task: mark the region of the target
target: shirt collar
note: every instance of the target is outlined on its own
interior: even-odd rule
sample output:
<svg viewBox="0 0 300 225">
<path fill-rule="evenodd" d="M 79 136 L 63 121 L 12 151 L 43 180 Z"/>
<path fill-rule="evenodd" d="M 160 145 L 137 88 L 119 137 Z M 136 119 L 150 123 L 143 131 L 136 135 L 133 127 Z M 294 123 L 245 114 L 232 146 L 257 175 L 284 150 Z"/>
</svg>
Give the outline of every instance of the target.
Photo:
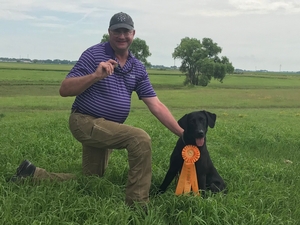
<svg viewBox="0 0 300 225">
<path fill-rule="evenodd" d="M 126 74 L 131 72 L 135 63 L 135 59 L 132 53 L 129 50 L 129 55 L 127 60 L 123 68 L 118 68 L 114 69 L 118 72 L 121 72 Z M 106 42 L 105 45 L 105 50 L 106 54 L 110 56 L 111 58 L 115 60 L 116 57 L 115 56 L 114 51 L 109 42 Z"/>
</svg>

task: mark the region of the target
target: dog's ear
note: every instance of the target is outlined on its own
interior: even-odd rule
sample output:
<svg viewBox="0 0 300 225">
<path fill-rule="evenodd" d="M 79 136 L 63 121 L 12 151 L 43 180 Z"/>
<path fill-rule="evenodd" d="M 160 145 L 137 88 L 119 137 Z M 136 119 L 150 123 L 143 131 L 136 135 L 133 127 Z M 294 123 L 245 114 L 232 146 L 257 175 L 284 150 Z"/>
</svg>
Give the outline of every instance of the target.
<svg viewBox="0 0 300 225">
<path fill-rule="evenodd" d="M 183 117 L 178 120 L 178 123 L 181 128 L 185 130 L 187 130 L 187 126 L 188 122 L 187 124 L 188 120 L 187 122 L 188 115 L 186 113 Z"/>
<path fill-rule="evenodd" d="M 216 120 L 216 114 L 206 111 L 204 111 L 205 114 L 207 118 L 208 125 L 210 128 L 214 128 Z"/>
</svg>

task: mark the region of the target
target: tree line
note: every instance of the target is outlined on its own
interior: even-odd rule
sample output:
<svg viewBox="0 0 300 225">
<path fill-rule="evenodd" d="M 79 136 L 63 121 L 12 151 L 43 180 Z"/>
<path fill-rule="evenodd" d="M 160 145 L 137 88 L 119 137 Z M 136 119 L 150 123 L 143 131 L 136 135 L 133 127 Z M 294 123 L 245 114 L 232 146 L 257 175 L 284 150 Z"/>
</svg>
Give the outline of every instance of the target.
<svg viewBox="0 0 300 225">
<path fill-rule="evenodd" d="M 234 73 L 234 68 L 227 56 L 218 56 L 222 52 L 222 48 L 210 38 L 203 38 L 202 41 L 195 38 L 184 37 L 181 41 L 172 54 L 173 59 L 181 59 L 181 64 L 179 68 L 180 71 L 185 74 L 185 78 L 184 85 L 188 85 L 207 86 L 210 82 L 212 78 L 222 82 L 226 74 Z M 151 67 L 151 63 L 146 60 L 151 54 L 149 47 L 146 42 L 146 41 L 136 37 L 133 41 L 130 47 L 130 52 L 147 67 Z M 50 60 L 51 59 L 41 60 L 36 59 L 32 60 L 23 58 L 24 59 L 18 59 L 0 58 L 0 61 L 30 62 L 33 63 L 62 64 L 75 64 L 77 61 L 62 60 L 58 59 Z M 104 34 L 100 43 L 106 42 L 110 39 L 108 34 Z"/>
<path fill-rule="evenodd" d="M 184 37 L 179 44 L 174 50 L 171 56 L 175 59 L 181 59 L 181 65 L 178 69 L 185 74 L 185 78 L 184 85 L 192 85 L 207 86 L 211 80 L 213 78 L 222 82 L 226 74 L 234 72 L 234 68 L 228 57 L 224 56 L 219 57 L 218 55 L 222 52 L 222 48 L 210 38 L 203 38 L 202 41 L 195 38 Z M 139 38 L 135 38 L 132 43 L 130 47 L 131 53 L 143 63 L 146 67 L 151 64 L 146 60 L 151 54 L 148 46 L 145 41 Z M 109 41 L 109 35 L 104 33 L 101 43 Z"/>
<path fill-rule="evenodd" d="M 15 62 L 30 63 L 34 63 L 51 64 L 70 64 L 72 65 L 76 63 L 76 61 L 65 60 L 55 59 L 54 60 L 48 59 L 41 60 L 37 59 L 21 58 L 14 58 L 0 57 L 0 62 Z"/>
</svg>

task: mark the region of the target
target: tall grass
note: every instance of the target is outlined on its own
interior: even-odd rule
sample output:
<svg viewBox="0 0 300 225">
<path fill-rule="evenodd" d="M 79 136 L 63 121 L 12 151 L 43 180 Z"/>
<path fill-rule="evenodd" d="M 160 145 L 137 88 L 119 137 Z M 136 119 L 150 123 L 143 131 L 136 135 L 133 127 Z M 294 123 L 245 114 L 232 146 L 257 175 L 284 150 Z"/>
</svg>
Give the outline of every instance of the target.
<svg viewBox="0 0 300 225">
<path fill-rule="evenodd" d="M 160 99 L 169 107 L 176 119 L 193 110 L 205 109 L 217 114 L 217 122 L 215 128 L 208 131 L 207 138 L 208 149 L 216 167 L 228 185 L 228 192 L 226 196 L 219 194 L 203 199 L 199 197 L 174 195 L 176 185 L 173 181 L 165 195 L 151 196 L 148 215 L 144 215 L 142 210 L 131 211 L 124 204 L 124 193 L 128 167 L 126 151 L 114 151 L 104 178 L 86 177 L 81 174 L 81 145 L 70 135 L 67 122 L 73 98 L 63 98 L 58 95 L 59 84 L 67 72 L 56 71 L 56 66 L 49 67 L 44 71 L 15 69 L 12 65 L 10 69 L 0 70 L 0 224 L 184 224 L 248 224 L 283 224 L 299 224 L 300 218 L 299 197 L 300 182 L 299 175 L 300 143 L 299 139 L 300 127 L 299 93 L 300 81 L 299 76 L 287 76 L 284 80 L 281 75 L 272 74 L 270 78 L 256 75 L 228 75 L 222 84 L 213 80 L 208 87 L 181 87 L 184 77 L 177 74 L 167 75 L 150 74 L 150 78 Z M 162 181 L 168 168 L 169 158 L 177 138 L 154 118 L 134 93 L 132 97 L 132 109 L 126 123 L 146 130 L 152 138 L 153 152 L 153 173 L 151 193 L 155 192 Z M 14 173 L 19 163 L 25 158 L 31 160 L 35 165 L 54 172 L 69 172 L 77 175 L 77 179 L 60 183 L 44 181 L 36 184 L 28 180 L 23 184 L 5 182 Z"/>
</svg>

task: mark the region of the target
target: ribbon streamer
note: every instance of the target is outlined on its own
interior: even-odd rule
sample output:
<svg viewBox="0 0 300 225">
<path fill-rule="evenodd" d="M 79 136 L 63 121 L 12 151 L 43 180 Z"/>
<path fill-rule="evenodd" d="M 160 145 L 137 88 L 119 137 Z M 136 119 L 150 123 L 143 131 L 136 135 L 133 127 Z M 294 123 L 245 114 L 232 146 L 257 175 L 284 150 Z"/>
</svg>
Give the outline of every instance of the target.
<svg viewBox="0 0 300 225">
<path fill-rule="evenodd" d="M 192 145 L 188 145 L 183 148 L 182 152 L 182 156 L 184 160 L 184 161 L 181 172 L 179 178 L 175 194 L 178 195 L 185 193 L 189 193 L 193 191 L 195 195 L 200 195 L 199 191 L 197 178 L 195 166 L 195 162 L 200 158 L 200 152 L 197 146 Z"/>
</svg>

